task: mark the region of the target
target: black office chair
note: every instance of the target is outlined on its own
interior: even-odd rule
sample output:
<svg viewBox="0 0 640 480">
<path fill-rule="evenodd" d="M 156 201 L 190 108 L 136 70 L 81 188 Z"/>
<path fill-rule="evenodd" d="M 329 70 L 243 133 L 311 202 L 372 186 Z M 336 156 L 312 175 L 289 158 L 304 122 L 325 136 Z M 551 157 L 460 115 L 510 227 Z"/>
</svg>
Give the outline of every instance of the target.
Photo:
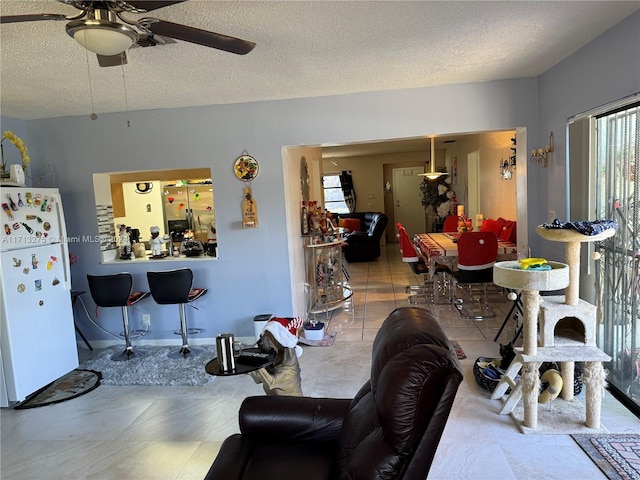
<svg viewBox="0 0 640 480">
<path fill-rule="evenodd" d="M 192 289 L 193 278 L 193 274 L 191 270 L 187 268 L 157 272 L 147 272 L 147 276 L 151 295 L 156 302 L 161 305 L 172 304 L 178 304 L 180 313 L 180 329 L 173 332 L 182 336 L 182 346 L 179 350 L 169 353 L 168 357 L 176 359 L 199 355 L 205 351 L 203 348 L 191 347 L 188 343 L 188 335 L 200 333 L 200 329 L 188 329 L 186 320 L 185 305 L 206 294 L 207 290 L 202 288 Z"/>
<path fill-rule="evenodd" d="M 90 292 L 94 302 L 99 307 L 121 307 L 123 320 L 124 330 L 123 335 L 125 339 L 125 351 L 113 354 L 111 358 L 114 361 L 123 361 L 142 356 L 146 353 L 143 349 L 133 348 L 131 340 L 131 333 L 128 315 L 128 306 L 136 304 L 148 296 L 150 292 L 133 292 L 133 281 L 132 276 L 128 273 L 120 273 L 116 274 L 99 276 L 87 275 Z"/>
</svg>

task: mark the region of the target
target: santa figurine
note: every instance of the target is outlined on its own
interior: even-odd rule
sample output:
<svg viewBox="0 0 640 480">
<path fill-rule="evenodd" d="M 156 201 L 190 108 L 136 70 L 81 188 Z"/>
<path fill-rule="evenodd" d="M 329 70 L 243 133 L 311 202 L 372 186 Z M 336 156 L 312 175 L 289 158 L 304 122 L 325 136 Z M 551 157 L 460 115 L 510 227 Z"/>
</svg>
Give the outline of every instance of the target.
<svg viewBox="0 0 640 480">
<path fill-rule="evenodd" d="M 151 236 L 150 243 L 151 247 L 152 257 L 157 258 L 161 258 L 162 256 L 163 245 L 169 241 L 170 239 L 169 235 L 166 234 L 162 237 L 160 237 L 160 231 L 158 226 L 151 226 L 150 229 Z"/>
</svg>

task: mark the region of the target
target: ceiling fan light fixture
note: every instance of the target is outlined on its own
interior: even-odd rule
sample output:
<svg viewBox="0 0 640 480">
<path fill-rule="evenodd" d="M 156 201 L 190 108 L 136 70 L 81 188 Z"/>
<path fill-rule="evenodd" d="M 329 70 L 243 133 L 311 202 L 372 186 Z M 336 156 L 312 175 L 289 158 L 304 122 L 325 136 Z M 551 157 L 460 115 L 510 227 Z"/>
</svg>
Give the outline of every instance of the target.
<svg viewBox="0 0 640 480">
<path fill-rule="evenodd" d="M 66 32 L 85 48 L 97 54 L 105 56 L 111 56 L 119 54 L 131 47 L 138 39 L 138 34 L 136 30 L 127 25 L 99 19 L 86 19 L 69 22 L 66 26 Z"/>
<path fill-rule="evenodd" d="M 435 137 L 431 137 L 430 142 L 430 172 L 418 174 L 420 176 L 424 176 L 430 180 L 435 180 L 443 176 L 447 176 L 450 175 L 446 172 L 441 172 L 435 171 L 435 165 L 436 161 L 435 152 Z"/>
<path fill-rule="evenodd" d="M 424 176 L 431 180 L 433 180 L 437 179 L 442 176 L 447 176 L 448 174 L 449 173 L 441 172 L 429 172 L 431 173 L 425 173 L 420 175 L 423 176 Z"/>
</svg>

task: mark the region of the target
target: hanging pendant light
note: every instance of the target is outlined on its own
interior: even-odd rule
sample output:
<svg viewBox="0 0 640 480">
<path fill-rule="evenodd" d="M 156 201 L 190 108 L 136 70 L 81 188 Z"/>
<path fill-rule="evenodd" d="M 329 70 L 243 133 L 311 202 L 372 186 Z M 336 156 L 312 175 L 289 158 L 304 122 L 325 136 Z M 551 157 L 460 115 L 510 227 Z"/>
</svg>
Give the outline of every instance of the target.
<svg viewBox="0 0 640 480">
<path fill-rule="evenodd" d="M 428 179 L 433 180 L 440 178 L 442 176 L 446 176 L 450 175 L 446 172 L 439 172 L 435 171 L 435 137 L 431 137 L 430 142 L 431 140 L 430 149 L 430 158 L 431 156 L 430 165 L 430 172 L 426 173 L 419 174 L 419 176 L 426 176 Z"/>
</svg>

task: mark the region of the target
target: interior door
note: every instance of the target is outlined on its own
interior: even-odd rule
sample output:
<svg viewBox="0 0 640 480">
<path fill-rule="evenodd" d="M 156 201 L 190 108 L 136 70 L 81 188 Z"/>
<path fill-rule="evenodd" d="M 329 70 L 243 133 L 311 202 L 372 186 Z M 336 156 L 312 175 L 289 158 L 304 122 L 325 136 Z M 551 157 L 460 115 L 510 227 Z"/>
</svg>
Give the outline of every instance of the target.
<svg viewBox="0 0 640 480">
<path fill-rule="evenodd" d="M 425 218 L 425 211 L 421 201 L 421 193 L 419 187 L 424 177 L 418 175 L 425 172 L 423 167 L 393 168 L 393 181 L 394 211 L 396 222 L 402 223 L 410 237 L 418 233 L 422 233 L 426 232 Z"/>
</svg>

